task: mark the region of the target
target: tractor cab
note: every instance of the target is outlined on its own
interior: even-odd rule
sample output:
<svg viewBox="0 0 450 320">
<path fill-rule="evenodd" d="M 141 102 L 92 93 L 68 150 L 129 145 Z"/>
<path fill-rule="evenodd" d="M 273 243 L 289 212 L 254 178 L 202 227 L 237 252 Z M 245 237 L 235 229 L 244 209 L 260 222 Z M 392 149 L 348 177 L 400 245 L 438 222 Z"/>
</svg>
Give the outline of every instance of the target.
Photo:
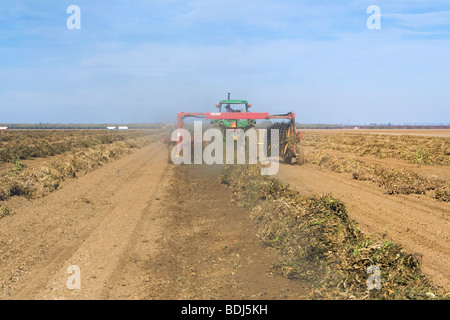
<svg viewBox="0 0 450 320">
<path fill-rule="evenodd" d="M 256 119 L 239 119 L 234 117 L 226 118 L 226 116 L 220 119 L 211 121 L 212 124 L 219 125 L 225 135 L 226 130 L 230 130 L 236 132 L 237 129 L 242 129 L 246 130 L 252 127 L 256 124 Z M 225 113 L 249 113 L 248 109 L 253 105 L 249 104 L 247 100 L 230 100 L 230 93 L 228 93 L 228 100 L 221 100 L 216 106 L 219 110 L 220 113 L 222 113 L 222 107 Z M 240 109 L 231 107 L 237 105 L 244 106 L 245 110 Z"/>
<path fill-rule="evenodd" d="M 253 105 L 249 104 L 247 100 L 231 100 L 230 97 L 230 93 L 228 93 L 228 100 L 221 100 L 218 104 L 217 102 L 216 106 L 219 110 L 219 112 L 222 112 L 222 107 L 224 107 L 226 113 L 227 112 L 243 112 L 243 110 L 241 109 L 235 109 L 230 106 L 233 105 L 244 105 L 245 109 L 245 112 L 249 112 L 249 108 Z"/>
</svg>

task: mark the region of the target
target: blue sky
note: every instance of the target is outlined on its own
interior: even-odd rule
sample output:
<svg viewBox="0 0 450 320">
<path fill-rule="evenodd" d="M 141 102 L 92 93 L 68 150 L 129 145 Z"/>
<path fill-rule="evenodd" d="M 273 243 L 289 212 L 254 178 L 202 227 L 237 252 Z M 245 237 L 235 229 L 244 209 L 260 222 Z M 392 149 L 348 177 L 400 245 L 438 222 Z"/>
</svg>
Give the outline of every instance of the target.
<svg viewBox="0 0 450 320">
<path fill-rule="evenodd" d="M 450 123 L 450 1 L 402 0 L 391 1 L 273 0 L 159 0 L 85 1 L 16 0 L 0 3 L 0 123 L 39 122 L 92 123 L 175 122 L 177 112 L 215 112 L 215 104 L 231 91 L 232 98 L 251 100 L 254 111 L 277 113 L 295 111 L 299 123 L 349 123 L 353 124 L 378 123 Z M 366 11 L 369 5 L 378 5 L 381 10 L 381 30 L 369 30 L 365 24 L 370 15 Z M 66 26 L 69 5 L 78 5 L 81 10 L 81 30 L 69 30 Z"/>
</svg>

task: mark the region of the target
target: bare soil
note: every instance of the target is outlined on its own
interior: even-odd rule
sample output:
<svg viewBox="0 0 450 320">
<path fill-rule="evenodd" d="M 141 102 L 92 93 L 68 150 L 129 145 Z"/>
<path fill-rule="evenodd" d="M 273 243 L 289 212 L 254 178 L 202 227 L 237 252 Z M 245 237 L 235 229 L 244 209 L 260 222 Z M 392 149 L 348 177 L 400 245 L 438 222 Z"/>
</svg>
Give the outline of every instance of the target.
<svg viewBox="0 0 450 320">
<path fill-rule="evenodd" d="M 421 257 L 423 271 L 430 276 L 435 284 L 450 290 L 450 203 L 440 202 L 425 195 L 402 195 L 398 194 L 392 195 L 386 193 L 384 189 L 369 181 L 359 181 L 354 179 L 350 173 L 338 173 L 323 169 L 316 165 L 306 163 L 301 166 L 291 166 L 281 165 L 279 172 L 276 177 L 283 182 L 288 184 L 294 189 L 308 195 L 329 193 L 343 201 L 348 211 L 349 216 L 357 222 L 362 230 L 367 233 L 377 233 L 400 245 L 408 251 Z M 437 165 L 424 165 L 420 166 L 403 160 L 388 158 L 381 159 L 374 156 L 367 155 L 363 156 L 326 149 L 326 154 L 350 157 L 361 160 L 367 163 L 379 164 L 402 170 L 410 170 L 427 177 L 435 177 L 448 180 L 450 176 L 450 167 Z M 450 137 L 450 129 L 340 129 L 320 130 L 308 129 L 301 132 L 341 133 L 401 135 L 412 135 L 442 137 Z M 306 147 L 305 154 L 310 150 Z"/>
<path fill-rule="evenodd" d="M 280 258 L 270 249 L 262 246 L 247 211 L 231 204 L 231 190 L 218 182 L 222 167 L 201 165 L 179 166 L 167 163 L 167 145 L 156 142 L 78 178 L 65 181 L 60 189 L 43 198 L 28 200 L 22 197 L 13 197 L 6 202 L 11 214 L 0 219 L 0 299 L 300 299 L 308 295 L 301 282 L 284 278 L 273 271 L 272 266 Z M 436 285 L 450 289 L 450 205 L 423 195 L 390 195 L 372 182 L 354 180 L 351 174 L 331 172 L 308 163 L 304 165 L 281 165 L 277 178 L 306 195 L 329 193 L 343 201 L 350 217 L 356 221 L 364 233 L 377 233 L 422 257 L 423 271 L 430 276 Z M 399 160 L 368 158 L 364 156 L 365 161 L 380 162 L 398 167 L 408 167 L 426 174 L 449 177 L 448 167 L 416 167 Z M 81 289 L 68 290 L 66 283 L 70 275 L 66 270 L 73 265 L 79 266 L 81 273 Z M 33 165 L 34 160 L 26 164 Z"/>
<path fill-rule="evenodd" d="M 0 299 L 300 299 L 306 294 L 301 282 L 284 278 L 271 271 L 278 258 L 271 249 L 263 247 L 255 234 L 254 226 L 247 211 L 231 204 L 231 191 L 217 181 L 222 167 L 190 166 L 176 166 L 167 162 L 166 145 L 156 142 L 78 178 L 65 181 L 62 188 L 42 198 L 29 200 L 14 196 L 6 202 L 11 214 L 0 219 Z M 81 279 L 80 289 L 68 289 L 69 266 L 79 266 Z"/>
<path fill-rule="evenodd" d="M 440 202 L 423 195 L 392 195 L 386 194 L 384 189 L 371 182 L 354 180 L 350 173 L 335 173 L 308 163 L 301 166 L 281 165 L 278 173 L 275 177 L 284 183 L 289 184 L 291 188 L 300 192 L 305 195 L 318 195 L 328 193 L 341 200 L 345 204 L 350 218 L 356 221 L 363 232 L 381 234 L 386 239 L 401 245 L 406 251 L 420 256 L 424 273 L 430 275 L 434 283 L 447 289 L 450 289 L 450 205 L 444 202 Z"/>
</svg>

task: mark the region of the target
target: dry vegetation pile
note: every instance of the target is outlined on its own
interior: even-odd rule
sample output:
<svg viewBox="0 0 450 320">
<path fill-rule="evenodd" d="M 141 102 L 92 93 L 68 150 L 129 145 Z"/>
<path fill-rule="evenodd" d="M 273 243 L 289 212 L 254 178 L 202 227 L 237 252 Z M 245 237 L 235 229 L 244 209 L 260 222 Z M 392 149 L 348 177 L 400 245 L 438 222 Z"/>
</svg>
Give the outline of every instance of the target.
<svg viewBox="0 0 450 320">
<path fill-rule="evenodd" d="M 258 229 L 258 235 L 264 244 L 275 248 L 281 255 L 282 261 L 275 267 L 287 277 L 302 279 L 311 286 L 311 298 L 316 299 L 448 299 L 449 295 L 440 288 L 433 287 L 429 279 L 421 274 L 420 262 L 416 257 L 406 252 L 397 245 L 374 235 L 369 236 L 362 234 L 355 223 L 349 219 L 344 204 L 330 194 L 317 197 L 305 197 L 270 177 L 260 175 L 259 166 L 227 166 L 220 181 L 230 186 L 233 192 L 233 199 L 237 204 L 250 210 Z M 381 273 L 381 289 L 368 290 L 367 281 L 370 275 L 366 273 L 370 266 L 379 266 Z"/>
<path fill-rule="evenodd" d="M 155 141 L 155 136 L 149 135 L 149 133 L 138 132 L 140 133 L 129 133 L 115 136 L 111 139 L 106 139 L 95 137 L 95 141 L 91 142 L 85 138 L 82 146 L 78 144 L 67 151 L 51 158 L 37 166 L 24 166 L 20 160 L 23 156 L 19 155 L 11 169 L 1 174 L 0 187 L 0 201 L 4 201 L 13 196 L 24 196 L 28 198 L 36 198 L 44 196 L 49 193 L 60 188 L 63 181 L 68 178 L 73 178 L 80 174 L 88 172 L 126 153 L 130 153 L 133 148 L 139 148 L 151 141 Z M 3 204 L 0 208 L 0 217 L 9 214 L 8 210 Z M 88 132 L 86 136 L 91 136 Z"/>
<path fill-rule="evenodd" d="M 76 148 L 89 148 L 98 145 L 110 144 L 117 141 L 122 141 L 144 135 L 149 133 L 144 131 L 123 131 L 89 130 L 16 130 L 0 132 L 0 162 L 15 162 L 17 159 L 22 160 L 36 158 L 40 158 L 58 155 Z"/>
<path fill-rule="evenodd" d="M 303 135 L 302 145 L 312 147 L 323 150 L 325 149 L 336 150 L 347 153 L 351 153 L 359 155 L 372 155 L 381 158 L 392 158 L 405 160 L 409 162 L 421 165 L 450 165 L 450 138 L 442 137 L 433 137 L 409 135 L 364 134 L 352 133 L 330 133 L 308 132 Z"/>
<path fill-rule="evenodd" d="M 433 176 L 427 177 L 419 174 L 411 170 L 403 169 L 397 169 L 389 166 L 378 164 L 370 164 L 358 159 L 351 157 L 331 155 L 321 151 L 312 150 L 307 153 L 307 161 L 335 172 L 343 172 L 352 173 L 353 178 L 357 180 L 370 181 L 377 183 L 380 187 L 384 188 L 388 194 L 424 194 L 441 201 L 450 202 L 450 181 Z"/>
</svg>

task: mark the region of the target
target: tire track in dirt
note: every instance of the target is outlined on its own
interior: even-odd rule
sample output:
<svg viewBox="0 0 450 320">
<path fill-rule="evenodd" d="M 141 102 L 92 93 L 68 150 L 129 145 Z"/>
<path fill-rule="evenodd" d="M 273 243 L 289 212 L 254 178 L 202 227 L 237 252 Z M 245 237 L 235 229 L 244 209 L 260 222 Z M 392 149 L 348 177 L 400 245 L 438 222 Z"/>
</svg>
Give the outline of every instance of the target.
<svg viewBox="0 0 450 320">
<path fill-rule="evenodd" d="M 134 229 L 125 248 L 122 253 L 118 263 L 106 282 L 100 295 L 101 299 L 132 299 L 136 300 L 145 298 L 146 294 L 145 287 L 145 283 L 150 281 L 146 273 L 142 268 L 142 262 L 157 253 L 157 249 L 156 242 L 162 232 L 164 223 L 164 215 L 160 214 L 163 198 L 165 197 L 167 190 L 173 171 L 172 169 L 166 169 L 163 173 L 159 182 L 159 187 L 156 191 L 153 197 L 142 211 Z"/>
<path fill-rule="evenodd" d="M 288 184 L 295 190 L 307 195 L 318 195 L 324 193 L 330 193 L 344 202 L 348 211 L 349 217 L 356 221 L 363 232 L 383 235 L 386 240 L 390 240 L 402 246 L 407 251 L 421 256 L 423 273 L 429 274 L 436 284 L 450 289 L 450 248 L 449 244 L 450 230 L 450 207 L 448 203 L 439 202 L 426 196 L 410 195 L 387 195 L 383 189 L 368 181 L 357 181 L 351 178 L 351 174 L 336 173 L 321 169 L 317 166 L 309 164 L 294 166 L 281 165 L 279 172 L 275 177 L 284 183 Z"/>
<path fill-rule="evenodd" d="M 232 204 L 231 199 L 231 190 L 217 181 L 223 167 L 198 165 L 184 166 L 171 165 L 173 169 L 168 185 L 168 189 L 152 209 L 157 215 L 145 215 L 126 253 L 129 259 L 122 259 L 125 263 L 114 274 L 115 283 L 109 297 L 132 299 L 185 299 L 190 300 L 205 299 L 297 299 L 305 295 L 302 283 L 284 278 L 272 272 L 272 264 L 278 261 L 276 254 L 269 248 L 264 248 L 256 235 L 254 223 L 249 216 L 249 212 Z M 148 230 L 154 229 L 155 225 L 159 226 L 157 240 L 150 249 Z M 135 280 L 130 283 L 124 275 L 132 273 Z M 141 288 L 136 288 L 137 283 L 141 283 Z M 129 285 L 133 288 L 130 295 Z"/>
<path fill-rule="evenodd" d="M 67 278 L 66 267 L 77 263 L 66 264 L 72 254 L 84 244 L 88 243 L 87 239 L 104 224 L 131 206 L 126 202 L 127 207 L 123 207 L 123 200 L 130 197 L 129 190 L 133 190 L 135 195 L 139 195 L 145 189 L 141 185 L 136 188 L 136 181 L 140 176 L 142 181 L 149 177 L 153 161 L 167 167 L 165 156 L 155 151 L 162 148 L 162 144 L 158 142 L 135 152 L 131 155 L 121 158 L 78 179 L 67 182 L 62 189 L 55 192 L 44 198 L 28 201 L 17 199 L 17 211 L 21 212 L 1 220 L 2 238 L 15 236 L 17 241 L 13 240 L 12 247 L 8 253 L 2 253 L 1 261 L 2 275 L 1 281 L 3 292 L 7 297 L 26 299 L 41 298 L 36 293 L 44 287 L 54 287 L 50 284 L 44 284 L 52 274 L 63 272 L 56 266 L 64 265 L 63 277 Z M 154 173 L 161 174 L 164 168 L 158 167 Z M 150 179 L 152 189 L 157 188 Z M 54 294 L 50 298 L 62 298 Z M 76 201 L 82 198 L 86 201 Z"/>
<path fill-rule="evenodd" d="M 91 234 L 63 265 L 52 279 L 47 282 L 47 289 L 38 293 L 35 297 L 47 299 L 51 298 L 90 299 L 103 299 L 102 293 L 108 285 L 108 280 L 114 271 L 127 247 L 128 242 L 140 219 L 139 217 L 153 199 L 153 195 L 159 188 L 167 166 L 165 154 L 151 150 L 133 165 L 132 174 L 126 176 L 126 180 L 122 182 L 121 187 L 115 195 L 120 201 L 110 212 L 108 216 L 99 223 Z M 68 275 L 64 273 L 68 265 L 76 265 L 81 268 L 82 284 L 81 290 L 68 290 L 65 284 Z M 158 143 L 159 149 L 163 148 Z"/>
<path fill-rule="evenodd" d="M 218 181 L 222 166 L 178 166 L 167 163 L 167 145 L 157 142 L 114 161 L 83 176 L 65 181 L 62 188 L 42 198 L 29 201 L 20 197 L 12 198 L 9 204 L 16 214 L 0 219 L 0 299 L 297 299 L 306 295 L 303 284 L 283 277 L 272 272 L 272 265 L 280 258 L 269 248 L 264 248 L 256 235 L 256 229 L 247 211 L 232 204 L 231 190 Z M 69 277 L 67 267 L 77 265 L 81 272 L 81 289 L 69 290 L 66 284 Z"/>
</svg>

